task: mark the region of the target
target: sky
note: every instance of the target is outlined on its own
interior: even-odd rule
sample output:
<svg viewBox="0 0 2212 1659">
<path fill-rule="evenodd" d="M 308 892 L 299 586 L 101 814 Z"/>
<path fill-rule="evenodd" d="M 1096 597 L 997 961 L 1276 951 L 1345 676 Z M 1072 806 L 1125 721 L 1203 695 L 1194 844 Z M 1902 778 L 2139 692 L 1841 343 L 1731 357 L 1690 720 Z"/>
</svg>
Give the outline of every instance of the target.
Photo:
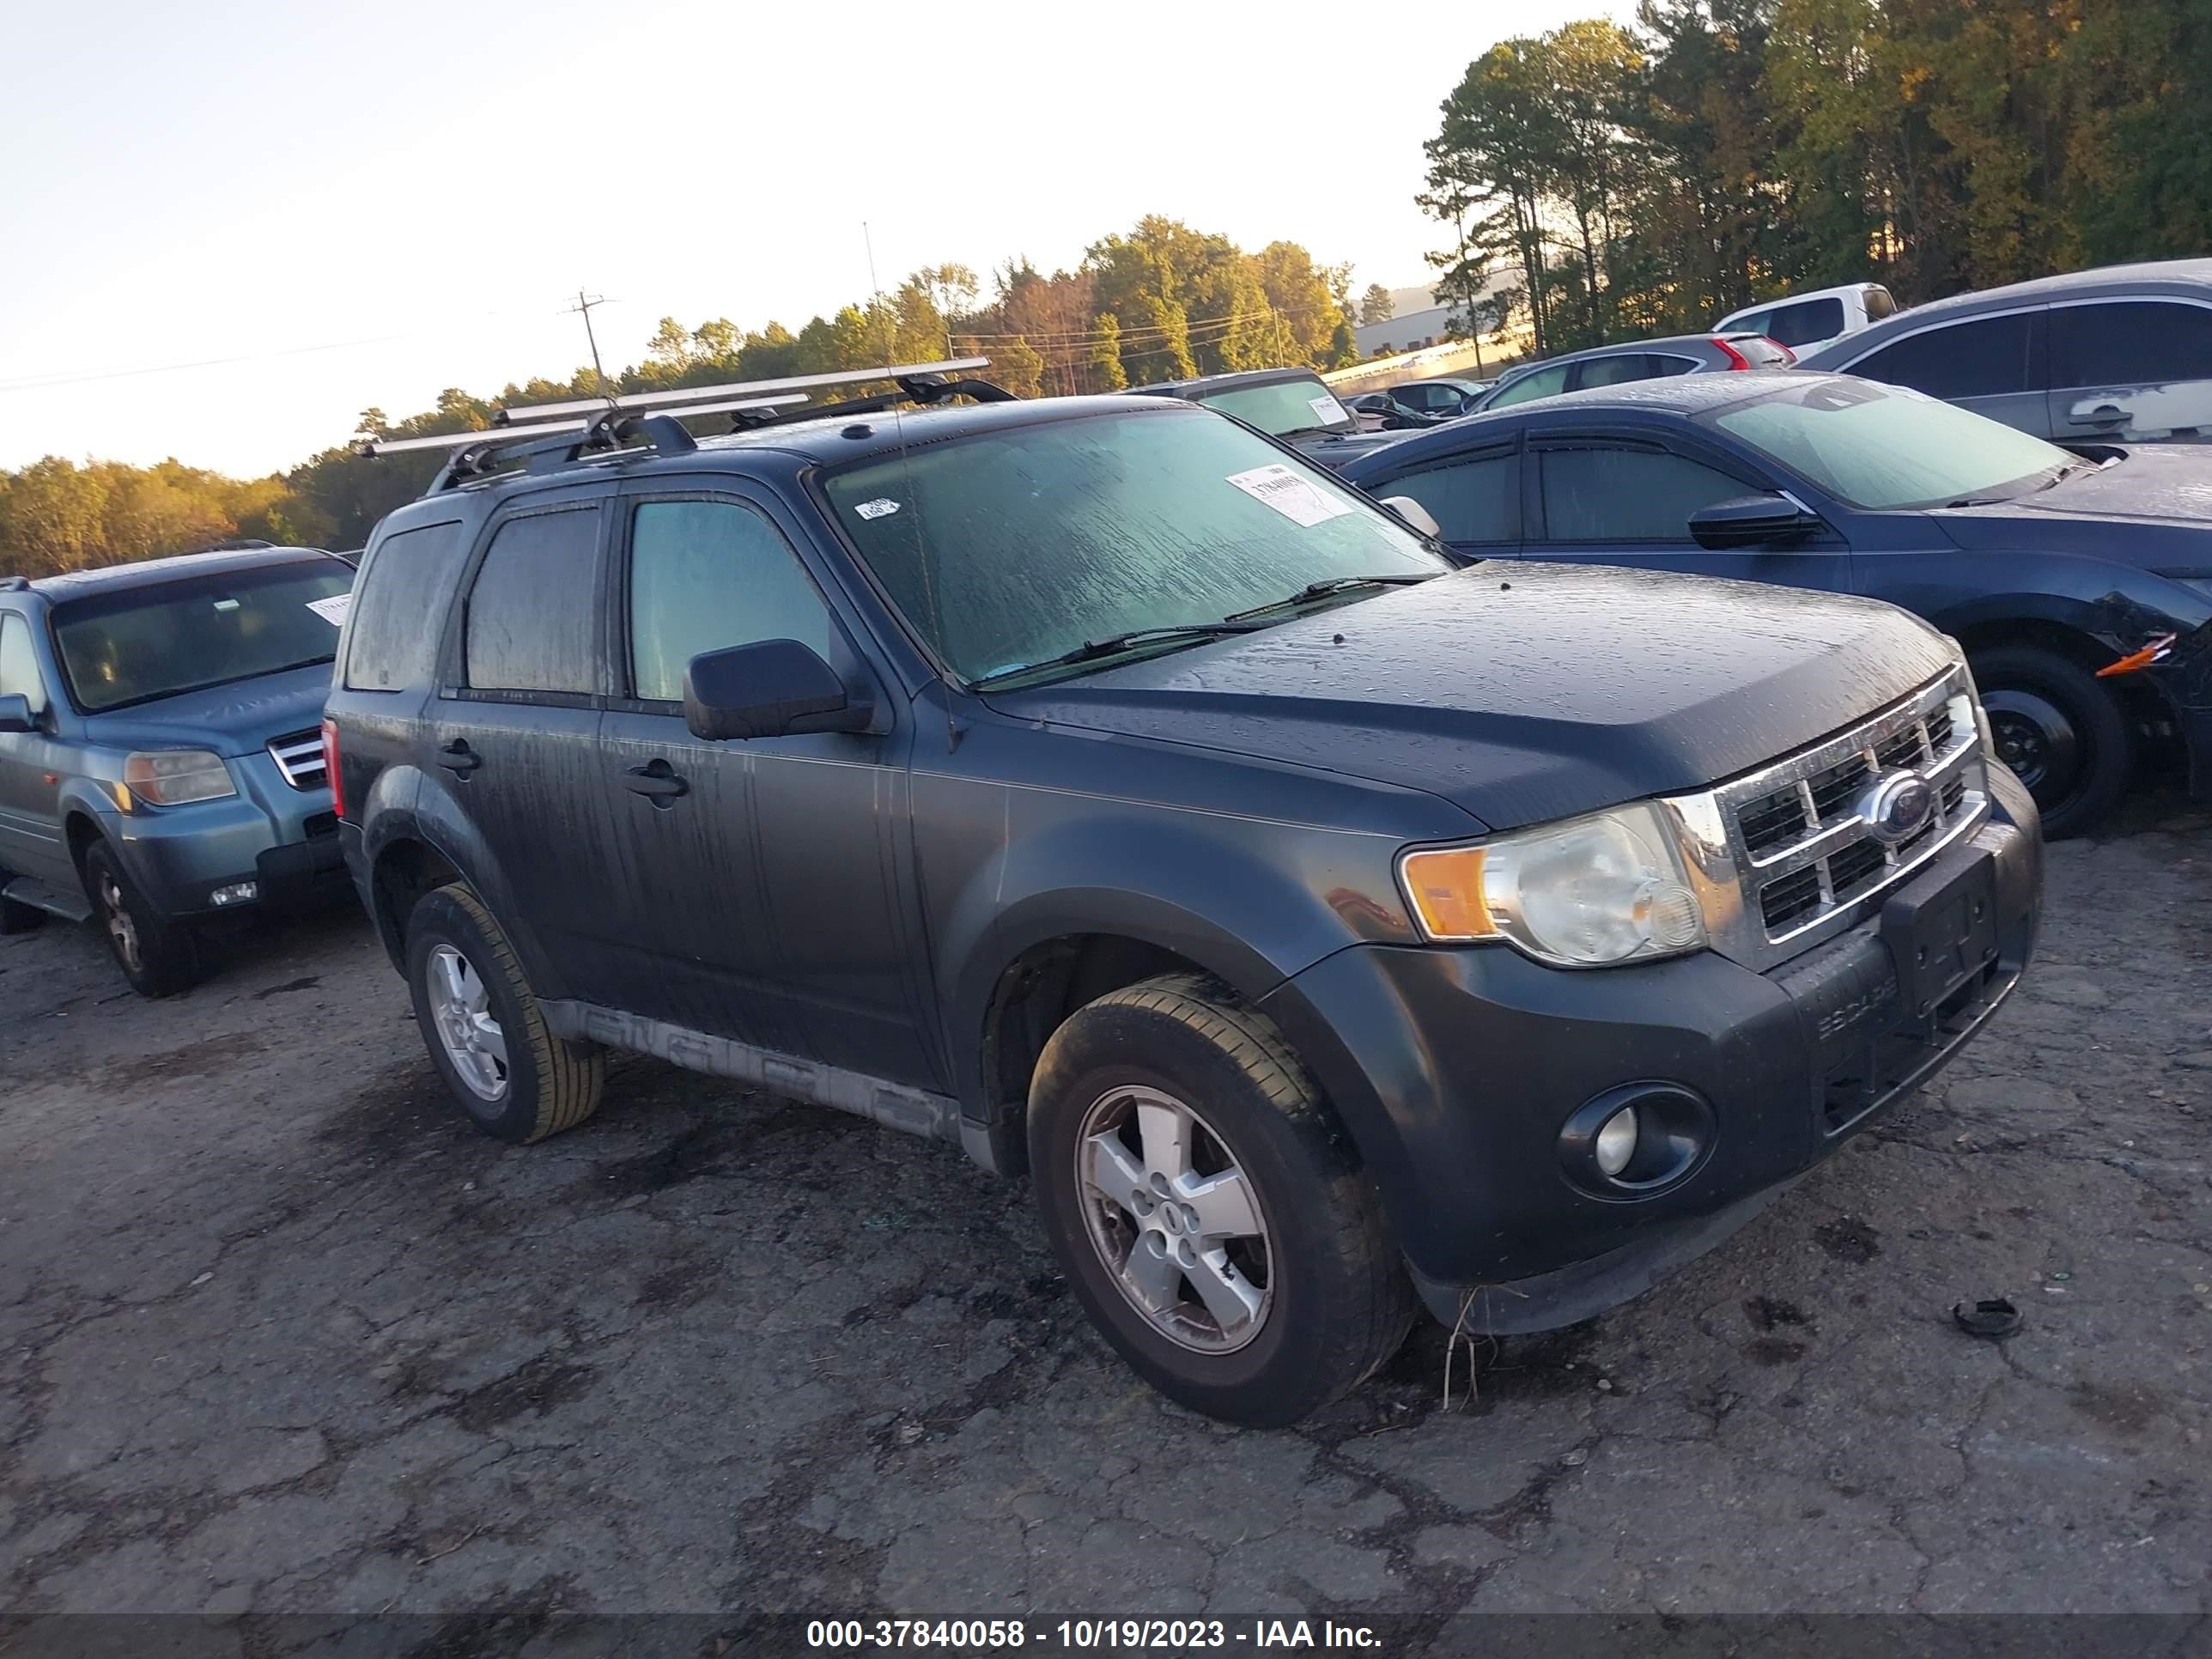
<svg viewBox="0 0 2212 1659">
<path fill-rule="evenodd" d="M 592 315 L 608 368 L 637 361 L 660 317 L 792 326 L 868 295 L 873 273 L 886 291 L 916 266 L 957 260 L 985 274 L 1011 256 L 1072 269 L 1091 241 L 1157 211 L 1255 248 L 1281 237 L 1390 289 L 1422 283 L 1441 230 L 1413 205 L 1441 100 L 1496 39 L 1629 9 L 1596 0 L 1514 0 L 1371 13 L 1338 3 L 914 3 L 537 0 L 516 8 L 404 0 L 76 0 L 12 9 L 0 125 L 0 469 L 54 454 L 149 464 L 168 456 L 246 477 L 287 467 L 352 434 L 365 407 L 407 415 L 455 385 L 483 395 L 538 373 L 564 377 L 589 360 L 575 294 L 605 297 Z"/>
</svg>

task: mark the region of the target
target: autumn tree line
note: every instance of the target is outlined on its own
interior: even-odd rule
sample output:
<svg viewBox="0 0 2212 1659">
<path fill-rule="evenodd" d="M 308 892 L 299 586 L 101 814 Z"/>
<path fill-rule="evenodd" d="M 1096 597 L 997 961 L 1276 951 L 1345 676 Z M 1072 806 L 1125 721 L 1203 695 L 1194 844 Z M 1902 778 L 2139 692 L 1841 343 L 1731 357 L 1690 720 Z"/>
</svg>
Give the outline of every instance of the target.
<svg viewBox="0 0 2212 1659">
<path fill-rule="evenodd" d="M 1077 270 L 1042 273 L 1024 258 L 1009 262 L 985 284 L 971 269 L 954 264 L 918 270 L 890 292 L 848 305 L 794 331 L 775 321 L 755 331 L 720 319 L 690 326 L 664 318 L 640 362 L 605 377 L 586 367 L 562 380 L 535 378 L 487 397 L 449 388 L 433 408 L 396 420 L 377 408 L 363 411 L 360 429 L 392 438 L 486 428 L 496 407 L 962 357 L 989 357 L 991 377 L 1022 396 L 1105 392 L 1188 375 L 1297 363 L 1327 368 L 1354 360 L 1349 266 L 1319 266 L 1302 246 L 1280 240 L 1254 252 L 1173 220 L 1152 216 L 1091 246 Z M 0 479 L 0 570 L 36 574 L 186 550 L 240 537 L 336 548 L 358 547 L 383 514 L 419 494 L 439 463 L 434 455 L 367 459 L 340 444 L 283 474 L 246 483 L 169 461 L 150 468 L 49 458 Z"/>
<path fill-rule="evenodd" d="M 1725 311 L 1793 290 L 1874 279 L 1905 304 L 2087 265 L 2212 252 L 2212 0 L 1644 0 L 1632 27 L 1596 19 L 1501 42 L 1468 67 L 1429 144 L 1425 208 L 1445 227 L 1446 248 L 1432 257 L 1440 292 L 1484 323 L 1526 328 L 1540 353 L 1709 326 Z"/>
</svg>

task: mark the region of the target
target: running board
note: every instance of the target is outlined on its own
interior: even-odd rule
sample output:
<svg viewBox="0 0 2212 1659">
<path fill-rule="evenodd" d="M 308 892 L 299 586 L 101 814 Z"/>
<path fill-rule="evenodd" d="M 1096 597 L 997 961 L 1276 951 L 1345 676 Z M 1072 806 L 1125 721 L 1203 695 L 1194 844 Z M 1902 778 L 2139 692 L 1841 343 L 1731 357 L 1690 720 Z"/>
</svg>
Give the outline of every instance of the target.
<svg viewBox="0 0 2212 1659">
<path fill-rule="evenodd" d="M 540 1001 L 548 1026 L 556 1036 L 650 1054 L 685 1068 L 747 1084 L 764 1091 L 860 1116 L 909 1133 L 958 1143 L 961 1139 L 958 1103 L 949 1097 L 600 1006 L 566 1000 Z"/>
<path fill-rule="evenodd" d="M 81 890 L 58 890 L 29 877 L 18 877 L 0 890 L 0 896 L 76 923 L 89 920 L 93 913 L 91 904 Z"/>
</svg>

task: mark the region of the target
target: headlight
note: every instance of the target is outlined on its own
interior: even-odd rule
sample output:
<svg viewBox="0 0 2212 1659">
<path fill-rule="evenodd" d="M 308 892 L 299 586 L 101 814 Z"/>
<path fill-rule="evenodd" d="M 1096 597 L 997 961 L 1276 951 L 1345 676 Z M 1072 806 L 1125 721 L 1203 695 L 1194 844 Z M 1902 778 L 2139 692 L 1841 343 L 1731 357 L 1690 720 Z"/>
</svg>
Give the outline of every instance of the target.
<svg viewBox="0 0 2212 1659">
<path fill-rule="evenodd" d="M 210 750 L 176 750 L 131 753 L 125 764 L 125 781 L 135 795 L 156 805 L 174 805 L 226 798 L 237 793 L 223 758 Z"/>
<path fill-rule="evenodd" d="M 1504 939 L 1540 961 L 1566 967 L 1599 966 L 1671 956 L 1705 946 L 1705 922 L 1670 832 L 1653 805 L 1639 804 L 1499 838 L 1474 847 L 1419 849 L 1401 855 L 1399 872 L 1409 902 L 1427 938 L 1440 943 Z"/>
<path fill-rule="evenodd" d="M 1994 741 L 1994 737 L 1962 644 L 1954 637 L 1946 635 L 1944 638 L 1966 682 L 1964 698 L 1971 712 L 1971 716 L 1979 736 L 1984 759 L 1994 762 L 1999 759 Z M 1960 699 L 1953 698 L 1953 718 L 1955 726 L 1960 716 L 1955 706 Z"/>
</svg>

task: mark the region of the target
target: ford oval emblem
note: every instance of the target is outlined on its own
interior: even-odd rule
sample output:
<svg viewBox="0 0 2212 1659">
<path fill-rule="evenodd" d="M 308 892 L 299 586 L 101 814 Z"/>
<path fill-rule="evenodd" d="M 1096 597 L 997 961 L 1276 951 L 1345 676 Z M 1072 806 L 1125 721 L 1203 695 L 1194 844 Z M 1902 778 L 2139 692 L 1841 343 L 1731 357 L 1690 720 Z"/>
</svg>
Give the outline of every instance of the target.
<svg viewBox="0 0 2212 1659">
<path fill-rule="evenodd" d="M 1892 847 L 1911 838 L 1927 826 L 1935 809 L 1936 795 L 1927 780 L 1911 770 L 1897 770 L 1881 776 L 1865 798 L 1859 811 L 1875 839 Z"/>
</svg>

